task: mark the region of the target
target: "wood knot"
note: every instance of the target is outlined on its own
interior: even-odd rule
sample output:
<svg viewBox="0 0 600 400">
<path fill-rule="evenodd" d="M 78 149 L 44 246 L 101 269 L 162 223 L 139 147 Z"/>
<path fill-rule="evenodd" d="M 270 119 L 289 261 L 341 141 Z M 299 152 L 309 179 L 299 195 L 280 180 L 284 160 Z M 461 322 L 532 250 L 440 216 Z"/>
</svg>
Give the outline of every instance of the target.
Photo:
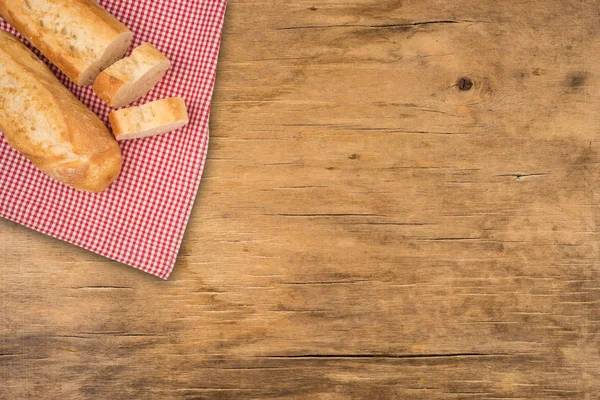
<svg viewBox="0 0 600 400">
<path fill-rule="evenodd" d="M 456 85 L 460 91 L 466 91 L 470 90 L 473 86 L 473 83 L 471 79 L 467 77 L 461 77 L 463 78 L 459 78 Z"/>
<path fill-rule="evenodd" d="M 575 72 L 568 75 L 567 78 L 566 84 L 570 89 L 575 90 L 576 90 L 585 86 L 588 77 L 588 73 L 587 72 L 583 72 L 579 71 L 581 72 Z"/>
</svg>

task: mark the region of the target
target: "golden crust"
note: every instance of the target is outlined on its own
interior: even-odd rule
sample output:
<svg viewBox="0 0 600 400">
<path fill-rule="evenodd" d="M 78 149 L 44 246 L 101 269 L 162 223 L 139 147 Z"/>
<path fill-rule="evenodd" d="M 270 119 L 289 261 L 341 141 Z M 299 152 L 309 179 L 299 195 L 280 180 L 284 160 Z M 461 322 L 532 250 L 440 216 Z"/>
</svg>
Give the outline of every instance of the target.
<svg viewBox="0 0 600 400">
<path fill-rule="evenodd" d="M 138 100 L 146 94 L 153 88 L 164 75 L 170 64 L 170 60 L 159 51 L 156 47 L 149 43 L 145 43 L 133 50 L 131 56 L 118 61 L 99 74 L 94 84 L 93 89 L 96 94 L 105 102 L 112 107 L 117 108 L 124 106 Z M 156 70 L 154 78 L 150 80 L 151 85 L 143 89 L 139 87 L 146 75 L 151 73 Z M 134 91 L 137 95 L 130 97 L 127 101 L 120 95 L 124 94 L 128 91 Z"/>
<path fill-rule="evenodd" d="M 130 43 L 132 35 L 131 31 L 107 12 L 94 0 L 11 0 L 9 1 L 0 1 L 0 16 L 13 26 L 51 61 L 56 65 L 73 81 L 78 84 L 90 84 L 82 81 L 82 75 L 89 70 L 105 56 L 109 47 L 123 35 L 127 35 Z M 122 52 L 128 50 L 123 46 Z"/>
<path fill-rule="evenodd" d="M 126 82 L 106 72 L 106 69 L 104 72 L 100 73 L 95 82 L 93 87 L 93 91 L 106 103 L 112 107 L 114 107 L 114 98 L 118 93 L 126 84 Z"/>
<path fill-rule="evenodd" d="M 122 133 L 123 131 L 123 127 L 121 123 L 122 120 L 117 113 L 118 112 L 111 112 L 109 115 L 109 122 L 112 129 L 113 135 L 116 137 Z"/>
<path fill-rule="evenodd" d="M 127 138 L 140 137 L 144 136 L 142 133 L 159 127 L 176 123 L 187 123 L 189 119 L 185 103 L 182 98 L 176 97 L 174 98 L 168 98 L 159 100 L 136 107 L 132 107 L 111 112 L 109 115 L 113 133 L 118 140 Z"/>
<path fill-rule="evenodd" d="M 0 30 L 0 126 L 9 144 L 29 158 L 37 167 L 50 176 L 79 190 L 97 192 L 105 190 L 119 175 L 122 163 L 120 150 L 116 141 L 98 117 L 79 101 L 59 82 L 46 65 L 10 34 Z"/>
</svg>

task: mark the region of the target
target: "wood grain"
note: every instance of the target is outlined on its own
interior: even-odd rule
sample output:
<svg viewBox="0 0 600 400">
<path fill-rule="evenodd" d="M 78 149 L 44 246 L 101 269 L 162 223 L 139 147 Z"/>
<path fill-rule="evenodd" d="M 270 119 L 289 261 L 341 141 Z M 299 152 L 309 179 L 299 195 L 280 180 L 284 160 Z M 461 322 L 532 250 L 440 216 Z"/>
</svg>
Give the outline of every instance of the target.
<svg viewBox="0 0 600 400">
<path fill-rule="evenodd" d="M 32 398 L 207 399 L 600 399 L 600 238 L 599 145 L 600 111 L 600 33 L 598 1 L 379 0 L 281 1 L 230 0 L 211 120 L 211 146 L 202 186 L 174 276 L 165 282 L 5 221 L 0 222 L 0 399 Z"/>
</svg>

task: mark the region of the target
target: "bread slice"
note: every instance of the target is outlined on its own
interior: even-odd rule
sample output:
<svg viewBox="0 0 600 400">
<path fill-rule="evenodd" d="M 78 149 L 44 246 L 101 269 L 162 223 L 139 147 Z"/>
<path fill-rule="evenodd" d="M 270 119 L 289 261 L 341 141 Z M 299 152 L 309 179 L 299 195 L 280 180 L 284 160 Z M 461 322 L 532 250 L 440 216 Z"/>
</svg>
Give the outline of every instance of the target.
<svg viewBox="0 0 600 400">
<path fill-rule="evenodd" d="M 0 16 L 13 26 L 76 84 L 84 86 L 91 85 L 102 70 L 111 65 L 123 56 L 131 44 L 133 33 L 124 25 L 106 11 L 94 0 L 0 0 Z"/>
<path fill-rule="evenodd" d="M 130 56 L 118 61 L 101 73 L 96 80 L 93 89 L 96 94 L 109 105 L 114 108 L 119 108 L 138 100 L 145 95 L 163 78 L 170 66 L 170 60 L 150 43 L 145 43 L 134 50 Z"/>
<path fill-rule="evenodd" d="M 113 129 L 113 133 L 117 140 L 121 140 L 134 139 L 155 136 L 179 129 L 188 124 L 189 120 L 185 103 L 183 99 L 178 97 L 159 100 L 136 107 L 132 107 L 111 112 L 108 116 Z"/>
</svg>

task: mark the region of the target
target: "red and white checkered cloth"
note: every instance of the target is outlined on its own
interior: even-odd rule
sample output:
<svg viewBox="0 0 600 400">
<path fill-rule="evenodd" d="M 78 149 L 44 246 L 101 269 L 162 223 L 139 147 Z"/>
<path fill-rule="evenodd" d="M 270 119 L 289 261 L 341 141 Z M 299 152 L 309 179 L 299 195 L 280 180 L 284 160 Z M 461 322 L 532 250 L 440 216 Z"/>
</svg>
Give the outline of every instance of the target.
<svg viewBox="0 0 600 400">
<path fill-rule="evenodd" d="M 104 193 L 92 194 L 79 192 L 49 178 L 37 169 L 22 155 L 8 146 L 3 135 L 0 135 L 0 216 L 41 232 L 166 279 L 172 272 L 199 185 L 208 146 L 208 122 L 226 0 L 98 0 L 101 4 L 135 33 L 132 49 L 145 42 L 151 42 L 172 60 L 172 67 L 163 81 L 139 103 L 143 103 L 165 97 L 180 96 L 185 99 L 190 116 L 190 124 L 182 130 L 158 137 L 121 142 L 124 163 L 120 178 Z M 55 68 L 51 67 L 61 81 L 106 122 L 109 109 L 90 89 L 76 86 Z M 0 27 L 16 34 L 15 30 L 0 19 Z"/>
</svg>

